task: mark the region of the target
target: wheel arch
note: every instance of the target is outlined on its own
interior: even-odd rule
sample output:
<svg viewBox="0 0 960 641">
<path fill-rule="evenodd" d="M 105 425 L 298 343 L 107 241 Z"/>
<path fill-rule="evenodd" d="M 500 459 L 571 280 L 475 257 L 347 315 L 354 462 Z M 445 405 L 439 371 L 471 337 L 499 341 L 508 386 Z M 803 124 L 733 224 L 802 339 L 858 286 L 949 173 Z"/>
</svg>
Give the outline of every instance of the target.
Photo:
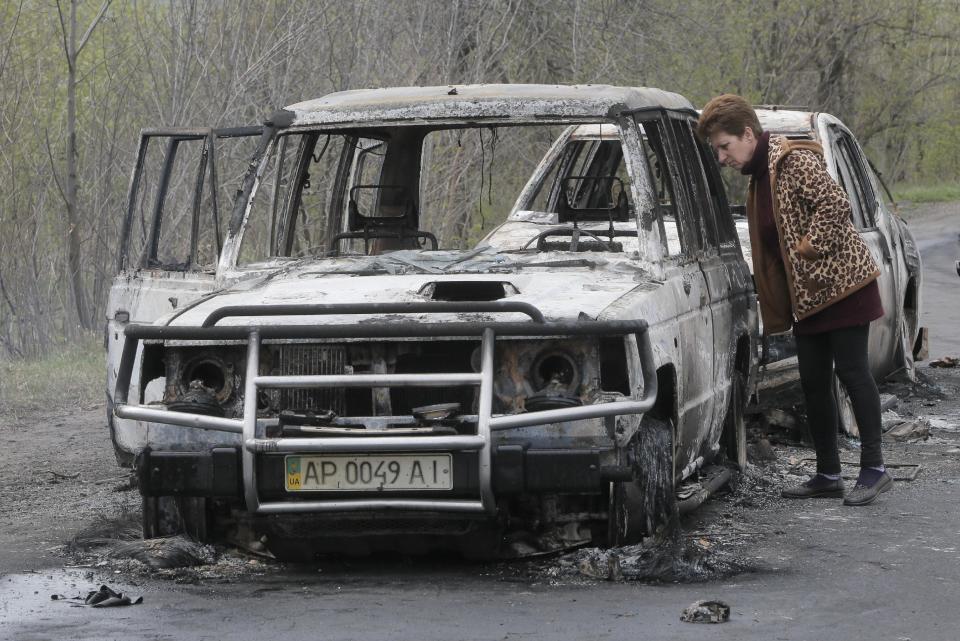
<svg viewBox="0 0 960 641">
<path fill-rule="evenodd" d="M 656 369 L 657 381 L 657 396 L 654 404 L 648 413 L 651 417 L 660 420 L 672 420 L 675 429 L 678 422 L 677 377 L 677 372 L 673 363 L 667 363 Z"/>
</svg>

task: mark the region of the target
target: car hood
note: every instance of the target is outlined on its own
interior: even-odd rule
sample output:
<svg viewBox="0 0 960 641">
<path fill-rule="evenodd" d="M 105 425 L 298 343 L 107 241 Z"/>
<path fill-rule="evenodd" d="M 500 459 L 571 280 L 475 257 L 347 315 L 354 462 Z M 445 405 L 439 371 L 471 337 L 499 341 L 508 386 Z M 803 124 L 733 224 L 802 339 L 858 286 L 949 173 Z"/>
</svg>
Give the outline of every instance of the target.
<svg viewBox="0 0 960 641">
<path fill-rule="evenodd" d="M 438 282 L 458 299 L 471 297 L 471 284 L 485 281 L 504 284 L 504 295 L 497 300 L 526 302 L 537 307 L 548 320 L 603 319 L 605 310 L 625 297 L 641 296 L 660 284 L 641 269 L 627 262 L 563 255 L 539 254 L 538 260 L 516 264 L 508 261 L 494 273 L 441 273 L 436 269 L 427 271 L 413 264 L 410 270 L 398 269 L 391 273 L 375 273 L 368 263 L 349 270 L 332 271 L 310 263 L 290 266 L 258 278 L 243 279 L 158 322 L 175 326 L 199 326 L 215 310 L 230 306 L 428 302 L 437 299 L 450 301 L 449 296 L 432 296 Z M 362 315 L 290 316 L 271 317 L 270 324 L 338 324 L 362 321 L 376 317 L 400 318 L 396 315 Z M 403 314 L 405 320 L 444 322 L 478 318 L 476 313 L 462 314 Z M 261 320 L 254 315 L 223 318 L 217 326 L 260 324 Z M 482 318 L 509 321 L 525 320 L 525 316 L 518 313 L 485 313 Z M 478 297 L 485 302 L 490 297 Z M 424 273 L 407 273 L 412 270 Z"/>
</svg>

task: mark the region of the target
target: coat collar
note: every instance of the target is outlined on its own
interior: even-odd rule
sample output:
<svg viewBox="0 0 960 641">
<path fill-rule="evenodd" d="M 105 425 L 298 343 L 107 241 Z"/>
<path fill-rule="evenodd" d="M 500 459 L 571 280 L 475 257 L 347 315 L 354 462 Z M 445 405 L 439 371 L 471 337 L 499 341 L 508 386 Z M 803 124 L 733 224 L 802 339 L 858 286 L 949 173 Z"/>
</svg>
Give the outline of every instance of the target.
<svg viewBox="0 0 960 641">
<path fill-rule="evenodd" d="M 801 150 L 808 150 L 813 152 L 822 157 L 823 155 L 823 147 L 818 143 L 811 140 L 791 140 L 779 135 L 771 135 L 769 141 L 768 164 L 771 174 L 775 174 L 780 163 L 788 155 L 794 151 Z"/>
</svg>

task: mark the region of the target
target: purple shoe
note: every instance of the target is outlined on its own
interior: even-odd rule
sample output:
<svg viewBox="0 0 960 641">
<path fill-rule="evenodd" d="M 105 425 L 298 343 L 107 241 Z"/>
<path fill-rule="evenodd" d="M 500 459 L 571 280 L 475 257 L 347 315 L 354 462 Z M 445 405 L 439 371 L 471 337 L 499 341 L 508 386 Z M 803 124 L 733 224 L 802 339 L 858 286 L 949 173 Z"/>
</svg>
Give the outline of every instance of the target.
<svg viewBox="0 0 960 641">
<path fill-rule="evenodd" d="M 884 471 L 871 483 L 863 479 L 863 475 L 861 475 L 852 491 L 847 494 L 844 500 L 844 505 L 851 506 L 863 506 L 868 505 L 875 501 L 879 494 L 889 491 L 893 486 L 893 479 L 888 473 Z"/>
</svg>

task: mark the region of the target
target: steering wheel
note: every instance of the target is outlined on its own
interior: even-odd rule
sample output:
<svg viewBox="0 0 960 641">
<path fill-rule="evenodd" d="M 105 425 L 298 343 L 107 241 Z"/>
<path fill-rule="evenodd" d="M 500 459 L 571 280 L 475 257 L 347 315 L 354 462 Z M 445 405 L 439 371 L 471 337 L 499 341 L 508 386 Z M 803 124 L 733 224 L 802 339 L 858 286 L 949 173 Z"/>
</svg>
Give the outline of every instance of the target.
<svg viewBox="0 0 960 641">
<path fill-rule="evenodd" d="M 603 240 L 595 234 L 589 231 L 580 228 L 574 229 L 559 227 L 545 230 L 525 243 L 521 249 L 526 249 L 536 241 L 538 250 L 541 249 L 541 241 L 547 237 L 559 231 L 564 232 L 571 232 L 571 245 L 572 243 L 572 237 L 574 232 L 578 232 L 583 235 L 589 236 L 602 245 L 605 251 L 611 252 L 612 250 L 608 242 Z"/>
</svg>

